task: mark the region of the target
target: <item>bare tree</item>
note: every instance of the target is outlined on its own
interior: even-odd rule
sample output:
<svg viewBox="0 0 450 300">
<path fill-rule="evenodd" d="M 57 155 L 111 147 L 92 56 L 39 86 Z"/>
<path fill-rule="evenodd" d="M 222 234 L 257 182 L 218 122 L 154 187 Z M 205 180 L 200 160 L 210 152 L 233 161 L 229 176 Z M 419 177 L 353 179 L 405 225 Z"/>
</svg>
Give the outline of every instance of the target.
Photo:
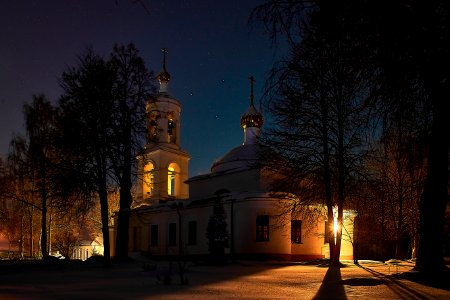
<svg viewBox="0 0 450 300">
<path fill-rule="evenodd" d="M 113 174 L 113 178 L 116 180 L 120 193 L 120 206 L 118 214 L 118 221 L 116 245 L 115 246 L 117 259 L 124 259 L 128 257 L 129 223 L 129 217 L 132 201 L 132 196 L 131 192 L 133 179 L 137 173 L 135 169 L 136 156 L 141 149 L 145 138 L 145 101 L 151 92 L 155 92 L 155 87 L 151 81 L 151 74 L 146 67 L 137 49 L 132 43 L 126 46 L 122 45 L 115 45 L 112 52 L 109 60 L 109 64 L 114 74 L 114 83 L 112 91 L 115 109 L 113 111 L 111 128 L 115 143 L 112 144 L 111 158 Z"/>
<path fill-rule="evenodd" d="M 109 212 L 108 195 L 109 191 L 118 189 L 120 194 L 120 206 L 118 219 L 118 232 L 116 246 L 116 258 L 121 259 L 128 257 L 128 219 L 132 200 L 131 193 L 132 182 L 134 174 L 134 161 L 145 134 L 145 100 L 151 90 L 151 77 L 142 59 L 138 55 L 138 50 L 131 44 L 127 46 L 115 45 L 110 57 L 106 60 L 89 49 L 86 54 L 80 57 L 79 64 L 76 68 L 71 68 L 62 75 L 61 84 L 64 90 L 64 94 L 61 98 L 60 104 L 63 116 L 62 121 L 65 132 L 63 136 L 65 146 L 69 152 L 70 162 L 74 167 L 75 177 L 80 179 L 80 190 L 88 197 L 94 197 L 93 193 L 97 194 L 100 199 L 102 228 L 105 250 L 105 261 L 109 262 L 110 251 L 109 230 Z"/>
<path fill-rule="evenodd" d="M 79 58 L 79 65 L 75 68 L 71 68 L 63 73 L 60 83 L 64 92 L 60 99 L 61 115 L 61 120 L 64 134 L 62 136 L 63 141 L 62 145 L 65 147 L 66 159 L 71 164 L 81 196 L 94 199 L 98 196 L 100 202 L 105 264 L 109 266 L 110 260 L 109 221 L 108 208 L 108 187 L 112 185 L 110 178 L 111 167 L 110 152 L 112 147 L 111 124 L 111 116 L 113 115 L 112 90 L 114 75 L 104 59 L 94 53 L 90 48 L 86 53 Z"/>
<path fill-rule="evenodd" d="M 335 238 L 333 227 L 327 228 L 332 264 L 337 265 L 339 260 L 345 200 L 348 193 L 347 185 L 352 176 L 358 173 L 367 147 L 365 139 L 368 117 L 367 81 L 361 72 L 357 70 L 354 52 L 358 49 L 350 46 L 351 42 L 345 35 L 339 20 L 340 15 L 336 11 L 327 18 L 313 10 L 304 13 L 301 22 L 292 23 L 297 17 L 292 16 L 280 2 L 274 0 L 266 13 L 282 10 L 281 14 L 291 26 L 299 26 L 297 33 L 297 43 L 292 35 L 292 30 L 282 26 L 278 29 L 289 35 L 291 44 L 291 55 L 276 68 L 268 84 L 270 94 L 269 110 L 272 114 L 274 127 L 266 131 L 265 144 L 284 159 L 276 159 L 270 166 L 289 176 L 282 179 L 283 189 L 298 195 L 300 203 L 295 208 L 307 207 L 311 204 L 324 204 L 327 209 L 328 224 L 333 225 L 333 210 L 337 208 L 338 229 Z M 303 1 L 292 1 L 292 5 L 299 5 L 299 9 L 305 8 Z M 292 186 L 286 188 L 286 182 Z M 331 9 L 324 4 L 325 9 Z"/>
<path fill-rule="evenodd" d="M 32 178 L 40 203 L 39 207 L 41 214 L 41 253 L 44 259 L 49 255 L 48 250 L 48 210 L 51 206 L 51 202 L 56 196 L 56 190 L 54 187 L 52 177 L 55 173 L 56 151 L 53 141 L 55 130 L 56 108 L 42 95 L 38 96 L 34 96 L 32 104 L 24 104 L 25 127 L 27 136 L 25 164 L 29 173 L 29 178 Z"/>
<path fill-rule="evenodd" d="M 256 14 L 263 20 L 274 36 L 286 34 L 292 46 L 299 41 L 298 36 L 302 38 L 300 29 L 309 23 L 308 15 L 316 15 L 329 25 L 334 23 L 336 26 L 324 27 L 328 35 L 322 36 L 326 40 L 334 40 L 338 37 L 354 42 L 345 45 L 355 50 L 355 58 L 360 60 L 359 69 L 371 82 L 371 95 L 385 108 L 394 111 L 399 107 L 406 107 L 416 111 L 425 110 L 426 114 L 415 114 L 417 123 L 424 125 L 428 147 L 427 175 L 420 203 L 420 245 L 415 269 L 430 275 L 441 273 L 445 268 L 443 252 L 445 211 L 448 199 L 448 176 L 449 136 L 446 128 L 449 128 L 449 111 L 445 99 L 449 98 L 448 69 L 443 62 L 448 62 L 449 48 L 445 42 L 448 35 L 448 17 L 449 9 L 447 1 L 437 0 L 425 3 L 413 1 L 399 2 L 367 1 L 316 1 L 296 0 L 282 1 L 272 0 L 259 7 Z M 400 25 L 398 20 L 403 20 Z"/>
</svg>

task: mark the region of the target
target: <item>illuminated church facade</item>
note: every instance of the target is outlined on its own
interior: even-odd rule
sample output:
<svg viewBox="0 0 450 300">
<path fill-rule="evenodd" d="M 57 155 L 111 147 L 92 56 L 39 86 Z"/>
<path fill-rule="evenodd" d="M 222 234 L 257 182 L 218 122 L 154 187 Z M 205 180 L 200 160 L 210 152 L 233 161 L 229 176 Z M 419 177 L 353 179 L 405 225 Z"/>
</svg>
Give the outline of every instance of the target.
<svg viewBox="0 0 450 300">
<path fill-rule="evenodd" d="M 326 219 L 310 222 L 281 213 L 281 203 L 293 200 L 270 190 L 271 175 L 257 164 L 259 153 L 258 135 L 263 122 L 263 117 L 253 105 L 253 80 L 251 79 L 250 105 L 240 119 L 244 134 L 244 144 L 234 148 L 213 163 L 210 173 L 188 178 L 188 164 L 190 157 L 188 153 L 180 148 L 180 127 L 181 106 L 178 100 L 169 93 L 168 85 L 171 77 L 166 70 L 164 57 L 163 70 L 158 76 L 160 87 L 156 97 L 147 101 L 146 105 L 147 119 L 147 143 L 144 150 L 138 158 L 138 176 L 130 219 L 129 236 L 129 253 L 142 253 L 155 257 L 162 257 L 180 254 L 195 257 L 204 257 L 209 254 L 209 241 L 206 234 L 209 220 L 213 214 L 215 205 L 219 205 L 223 208 L 228 237 L 225 246 L 225 253 L 238 257 L 253 257 L 293 260 L 305 260 L 329 257 L 329 248 L 325 237 Z M 353 259 L 353 250 L 350 237 L 342 241 L 341 259 Z M 350 220 L 345 223 L 347 233 L 352 233 Z M 112 232 L 112 240 L 114 241 L 115 229 L 113 225 Z"/>
</svg>

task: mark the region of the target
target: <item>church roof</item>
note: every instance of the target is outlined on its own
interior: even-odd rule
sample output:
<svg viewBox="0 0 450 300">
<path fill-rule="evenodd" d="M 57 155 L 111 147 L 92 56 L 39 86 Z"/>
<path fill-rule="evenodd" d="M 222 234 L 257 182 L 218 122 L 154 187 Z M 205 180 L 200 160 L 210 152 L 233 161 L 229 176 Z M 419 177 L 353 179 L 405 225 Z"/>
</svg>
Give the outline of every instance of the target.
<svg viewBox="0 0 450 300">
<path fill-rule="evenodd" d="M 214 162 L 211 168 L 211 172 L 213 173 L 229 171 L 234 171 L 250 169 L 258 167 L 259 154 L 261 149 L 261 145 L 254 143 L 256 144 L 246 144 L 236 147 Z"/>
</svg>

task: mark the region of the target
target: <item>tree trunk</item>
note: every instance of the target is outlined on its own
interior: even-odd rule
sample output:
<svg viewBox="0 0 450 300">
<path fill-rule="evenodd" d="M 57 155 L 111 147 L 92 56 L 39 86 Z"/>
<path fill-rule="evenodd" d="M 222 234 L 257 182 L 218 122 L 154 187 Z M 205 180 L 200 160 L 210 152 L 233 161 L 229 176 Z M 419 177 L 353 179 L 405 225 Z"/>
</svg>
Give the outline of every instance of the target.
<svg viewBox="0 0 450 300">
<path fill-rule="evenodd" d="M 103 240 L 104 248 L 104 262 L 105 266 L 110 266 L 110 246 L 109 227 L 108 204 L 107 192 L 106 185 L 106 178 L 103 178 L 99 184 L 99 196 L 101 213 L 102 229 Z"/>
<path fill-rule="evenodd" d="M 339 81 L 339 75 L 338 73 L 337 96 L 336 102 L 337 120 L 337 182 L 338 186 L 337 187 L 338 191 L 337 195 L 338 223 L 338 227 L 336 231 L 336 242 L 334 255 L 331 262 L 331 265 L 338 266 L 340 265 L 340 256 L 341 246 L 343 218 L 343 208 L 345 196 L 345 172 L 344 155 L 345 151 L 344 146 L 344 134 L 345 125 L 344 127 L 345 116 L 343 99 L 343 95 L 342 86 Z"/>
<path fill-rule="evenodd" d="M 448 199 L 448 164 L 449 156 L 448 117 L 442 103 L 436 103 L 433 113 L 433 120 L 428 159 L 428 172 L 423 192 L 419 203 L 420 211 L 419 244 L 417 259 L 415 269 L 421 272 L 434 275 L 446 269 L 443 257 L 445 214 L 446 207 Z M 439 97 L 442 102 L 446 102 L 443 97 Z"/>
<path fill-rule="evenodd" d="M 335 239 L 333 227 L 330 225 L 334 224 L 333 203 L 332 198 L 331 177 L 330 154 L 329 146 L 328 115 L 328 103 L 326 102 L 325 93 L 321 91 L 321 117 L 322 133 L 323 163 L 325 195 L 325 198 L 327 210 L 327 217 L 328 221 L 327 226 L 328 227 L 324 229 L 328 232 L 328 240 L 330 256 L 330 260 L 333 259 L 335 251 Z"/>
<path fill-rule="evenodd" d="M 43 258 L 47 258 L 48 254 L 47 245 L 47 208 L 46 194 L 45 189 L 42 189 L 41 194 L 41 246 L 41 250 L 42 256 Z"/>
<path fill-rule="evenodd" d="M 33 257 L 33 245 L 34 247 L 33 233 L 34 229 L 33 224 L 33 215 L 32 211 L 35 209 L 31 208 L 28 211 L 29 215 L 30 229 L 29 235 L 30 243 L 29 254 L 30 258 Z"/>
<path fill-rule="evenodd" d="M 115 248 L 116 252 L 114 257 L 119 260 L 124 260 L 128 258 L 128 250 L 129 230 L 129 226 L 130 210 L 125 208 L 127 202 L 131 202 L 131 196 L 128 190 L 128 195 L 127 197 L 126 192 L 121 189 L 120 194 L 120 208 L 118 214 L 117 236 Z"/>
</svg>

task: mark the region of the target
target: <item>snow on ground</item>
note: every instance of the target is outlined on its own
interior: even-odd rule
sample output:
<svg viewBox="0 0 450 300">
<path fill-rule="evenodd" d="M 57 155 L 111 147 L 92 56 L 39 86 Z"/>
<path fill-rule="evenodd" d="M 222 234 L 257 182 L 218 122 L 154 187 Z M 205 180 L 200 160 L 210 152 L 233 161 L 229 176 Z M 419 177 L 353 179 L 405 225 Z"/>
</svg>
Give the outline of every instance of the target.
<svg viewBox="0 0 450 300">
<path fill-rule="evenodd" d="M 12 267 L 0 262 L 0 299 L 174 299 L 184 299 L 188 298 L 203 299 L 350 299 L 358 298 L 367 299 L 450 299 L 450 291 L 426 286 L 402 279 L 393 274 L 394 270 L 381 262 L 369 261 L 360 261 L 360 267 L 349 261 L 344 262 L 345 266 L 339 269 L 330 269 L 324 266 L 282 262 L 263 262 L 245 261 L 219 266 L 189 264 L 186 277 L 190 283 L 181 286 L 178 274 L 171 274 L 171 285 L 165 285 L 156 278 L 171 270 L 169 262 L 151 262 L 135 261 L 127 263 L 115 264 L 110 268 L 105 268 L 99 265 L 86 263 L 61 263 L 49 265 L 45 268 L 39 264 L 26 267 Z M 406 262 L 399 267 L 399 272 L 409 271 L 413 267 L 412 263 Z M 173 262 L 172 270 L 176 269 L 177 263 Z"/>
</svg>

